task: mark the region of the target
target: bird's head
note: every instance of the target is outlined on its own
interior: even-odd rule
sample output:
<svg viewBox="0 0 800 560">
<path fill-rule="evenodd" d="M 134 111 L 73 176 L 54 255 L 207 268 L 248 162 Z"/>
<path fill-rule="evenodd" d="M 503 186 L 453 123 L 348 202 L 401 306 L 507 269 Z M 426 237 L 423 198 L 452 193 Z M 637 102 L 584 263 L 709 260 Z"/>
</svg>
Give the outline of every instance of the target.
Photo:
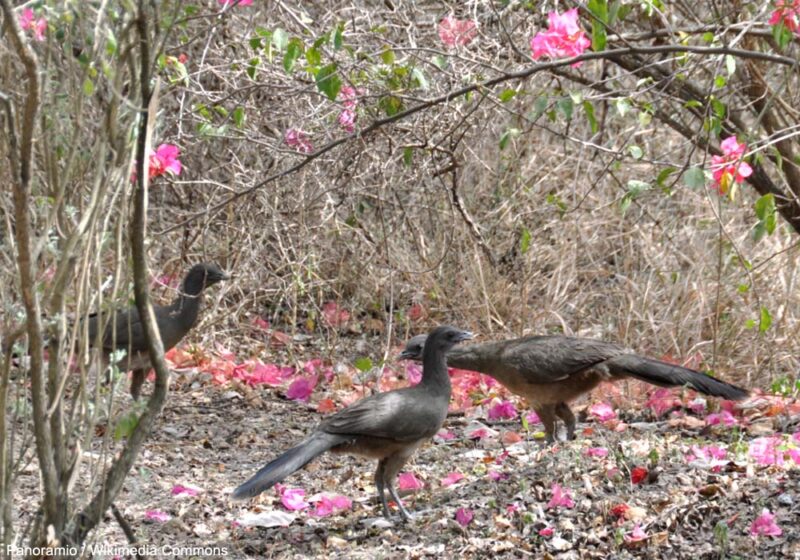
<svg viewBox="0 0 800 560">
<path fill-rule="evenodd" d="M 423 355 L 431 351 L 438 351 L 445 352 L 460 342 L 473 338 L 473 333 L 449 326 L 441 326 L 432 330 L 428 335 L 424 343 Z"/>
<path fill-rule="evenodd" d="M 193 266 L 186 275 L 183 285 L 183 292 L 190 295 L 199 295 L 204 289 L 222 281 L 232 278 L 215 264 L 211 263 L 201 263 Z"/>
<path fill-rule="evenodd" d="M 398 359 L 403 360 L 408 360 L 421 361 L 423 353 L 424 346 L 428 335 L 423 334 L 412 337 L 407 343 L 402 352 L 398 355 Z"/>
</svg>

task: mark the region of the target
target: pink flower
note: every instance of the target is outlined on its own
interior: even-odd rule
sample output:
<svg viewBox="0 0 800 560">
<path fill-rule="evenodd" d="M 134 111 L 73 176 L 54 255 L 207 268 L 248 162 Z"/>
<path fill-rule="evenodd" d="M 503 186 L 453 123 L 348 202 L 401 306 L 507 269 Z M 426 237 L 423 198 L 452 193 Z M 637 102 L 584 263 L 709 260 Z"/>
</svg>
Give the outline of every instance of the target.
<svg viewBox="0 0 800 560">
<path fill-rule="evenodd" d="M 287 510 L 296 511 L 308 508 L 310 504 L 304 500 L 305 490 L 298 488 L 287 488 L 279 484 L 275 486 L 282 503 Z"/>
<path fill-rule="evenodd" d="M 297 377 L 290 385 L 286 393 L 286 397 L 291 400 L 296 400 L 304 402 L 307 402 L 314 389 L 316 382 L 316 378 Z"/>
<path fill-rule="evenodd" d="M 711 168 L 715 184 L 714 188 L 721 194 L 726 194 L 732 182 L 741 183 L 752 174 L 752 169 L 747 163 L 742 160 L 747 148 L 745 144 L 739 144 L 735 136 L 730 136 L 720 144 L 720 148 L 723 153 L 722 156 L 712 156 L 712 163 Z"/>
<path fill-rule="evenodd" d="M 331 327 L 336 328 L 343 326 L 350 320 L 350 312 L 343 308 L 333 301 L 328 301 L 323 304 L 322 309 L 322 316 L 326 324 Z"/>
<path fill-rule="evenodd" d="M 287 145 L 296 149 L 300 153 L 307 154 L 313 152 L 313 146 L 310 141 L 308 134 L 298 129 L 291 128 L 286 131 L 284 139 Z"/>
<path fill-rule="evenodd" d="M 460 473 L 456 472 L 452 472 L 445 476 L 440 482 L 442 487 L 448 487 L 459 482 L 464 479 L 464 475 Z"/>
<path fill-rule="evenodd" d="M 422 372 L 421 368 L 418 364 L 408 361 L 406 364 L 406 377 L 409 381 L 409 385 L 413 386 L 418 384 L 422 378 Z M 455 437 L 452 433 L 448 432 L 451 436 L 450 439 L 453 439 Z"/>
<path fill-rule="evenodd" d="M 456 521 L 463 527 L 467 526 L 473 521 L 474 515 L 472 511 L 468 509 L 463 508 L 459 508 L 456 512 L 455 517 Z"/>
<path fill-rule="evenodd" d="M 783 451 L 779 450 L 778 446 L 782 444 L 782 438 L 775 436 L 763 437 L 757 438 L 751 442 L 749 449 L 749 455 L 756 460 L 759 465 L 782 465 L 784 461 L 784 455 Z"/>
<path fill-rule="evenodd" d="M 692 445 L 692 452 L 686 455 L 687 462 L 695 464 L 702 467 L 710 468 L 712 472 L 718 472 L 722 466 L 728 464 L 727 455 L 727 449 L 713 445 L 707 446 L 702 446 Z"/>
<path fill-rule="evenodd" d="M 518 413 L 513 403 L 506 400 L 494 405 L 488 412 L 488 419 L 492 420 L 505 419 L 512 419 L 517 417 Z"/>
<path fill-rule="evenodd" d="M 552 496 L 545 509 L 549 509 L 557 507 L 573 508 L 575 504 L 571 496 L 571 492 L 567 489 L 562 488 L 558 483 L 554 483 L 551 488 Z"/>
<path fill-rule="evenodd" d="M 592 448 L 588 448 L 585 453 L 587 456 L 592 457 L 605 458 L 608 454 L 608 449 L 603 447 L 594 447 Z"/>
<path fill-rule="evenodd" d="M 549 526 L 538 531 L 538 534 L 543 537 L 547 538 L 551 537 L 554 533 L 554 528 Z"/>
<path fill-rule="evenodd" d="M 233 5 L 238 6 L 248 6 L 253 4 L 253 0 L 218 0 L 218 2 L 221 6 L 225 7 Z"/>
<path fill-rule="evenodd" d="M 33 30 L 35 40 L 40 41 L 44 41 L 47 28 L 47 22 L 45 17 L 35 19 L 34 11 L 30 8 L 23 9 L 18 18 L 18 22 L 22 30 Z"/>
<path fill-rule="evenodd" d="M 636 524 L 631 532 L 624 535 L 624 540 L 629 543 L 633 542 L 637 542 L 650 538 L 639 525 L 640 524 Z"/>
<path fill-rule="evenodd" d="M 171 491 L 171 495 L 176 496 L 180 495 L 185 494 L 189 496 L 196 496 L 199 494 L 199 490 L 197 488 L 185 486 L 178 484 L 173 487 Z"/>
<path fill-rule="evenodd" d="M 454 439 L 457 437 L 450 431 L 445 429 L 441 429 L 434 437 L 440 439 L 444 441 L 449 441 Z"/>
<path fill-rule="evenodd" d="M 509 475 L 495 470 L 489 470 L 488 475 L 490 479 L 497 482 L 509 479 Z"/>
<path fill-rule="evenodd" d="M 397 478 L 397 485 L 398 489 L 403 490 L 407 490 L 416 491 L 422 489 L 424 485 L 413 473 L 405 472 L 400 474 Z"/>
<path fill-rule="evenodd" d="M 578 19 L 578 9 L 574 8 L 567 11 L 562 15 L 556 11 L 548 13 L 549 26 L 547 31 L 537 33 L 530 41 L 533 59 L 538 59 L 545 56 L 551 58 L 570 57 L 582 54 L 591 44 L 580 27 Z M 571 66 L 576 67 L 582 63 L 578 62 Z"/>
<path fill-rule="evenodd" d="M 354 110 L 350 109 L 344 109 L 339 115 L 337 120 L 339 124 L 345 131 L 349 133 L 354 133 L 355 129 L 356 114 Z"/>
<path fill-rule="evenodd" d="M 357 89 L 351 86 L 343 86 L 339 92 L 339 96 L 342 100 L 342 105 L 347 109 L 355 109 L 358 104 L 358 96 L 363 94 L 363 91 L 361 89 Z"/>
<path fill-rule="evenodd" d="M 768 509 L 764 508 L 759 516 L 755 518 L 750 527 L 750 535 L 755 537 L 758 536 L 774 536 L 776 537 L 782 535 L 782 530 L 775 521 L 775 516 Z"/>
<path fill-rule="evenodd" d="M 157 510 L 150 510 L 145 512 L 145 519 L 149 521 L 159 522 L 162 523 L 170 520 L 171 516 L 164 512 Z"/>
<path fill-rule="evenodd" d="M 800 0 L 794 0 L 790 1 L 784 0 L 777 0 L 775 7 L 768 22 L 771 25 L 776 25 L 782 22 L 785 27 L 791 31 L 796 33 L 800 32 Z"/>
<path fill-rule="evenodd" d="M 451 16 L 446 16 L 440 22 L 438 28 L 439 37 L 447 47 L 463 46 L 471 42 L 477 33 L 476 24 L 475 20 L 459 20 Z"/>
<path fill-rule="evenodd" d="M 468 433 L 467 437 L 471 439 L 481 440 L 485 438 L 490 437 L 490 432 L 485 428 L 478 428 Z"/>
<path fill-rule="evenodd" d="M 312 512 L 314 516 L 321 517 L 325 517 L 338 512 L 351 509 L 352 505 L 352 501 L 348 498 L 341 495 L 337 495 L 332 497 L 328 495 L 322 495 L 317 502 L 314 511 Z"/>
<path fill-rule="evenodd" d="M 689 408 L 696 414 L 702 414 L 706 411 L 707 403 L 706 399 L 701 397 L 697 397 L 689 403 Z"/>
<path fill-rule="evenodd" d="M 676 406 L 680 406 L 680 400 L 675 397 L 669 389 L 662 388 L 655 391 L 648 399 L 645 404 L 645 406 L 649 407 L 657 417 L 659 417 Z"/>
<path fill-rule="evenodd" d="M 724 426 L 729 427 L 736 425 L 737 421 L 735 417 L 727 410 L 724 410 L 720 413 L 715 413 L 711 414 L 706 417 L 706 424 L 710 426 L 713 425 L 723 424 Z"/>
<path fill-rule="evenodd" d="M 528 413 L 525 418 L 529 425 L 534 424 L 541 423 L 541 421 L 538 415 L 535 411 L 531 411 L 533 412 Z"/>
<path fill-rule="evenodd" d="M 181 162 L 177 159 L 180 153 L 177 146 L 169 144 L 161 144 L 155 151 L 151 151 L 149 158 L 149 164 L 148 173 L 150 180 L 166 173 L 173 175 L 179 175 L 182 169 Z"/>
<path fill-rule="evenodd" d="M 589 413 L 597 419 L 602 422 L 604 422 L 616 418 L 616 414 L 611 406 L 606 403 L 597 403 L 589 407 Z"/>
<path fill-rule="evenodd" d="M 631 482 L 634 484 L 639 484 L 645 480 L 648 475 L 648 470 L 644 467 L 638 466 L 631 469 Z"/>
</svg>

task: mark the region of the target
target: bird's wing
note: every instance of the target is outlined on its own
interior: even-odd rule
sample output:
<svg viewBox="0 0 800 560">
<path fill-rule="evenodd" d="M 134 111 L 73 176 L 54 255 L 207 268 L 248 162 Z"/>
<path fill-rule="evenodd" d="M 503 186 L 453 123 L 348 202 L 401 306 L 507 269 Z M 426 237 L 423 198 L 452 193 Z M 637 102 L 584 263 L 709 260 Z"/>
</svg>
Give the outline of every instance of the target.
<svg viewBox="0 0 800 560">
<path fill-rule="evenodd" d="M 502 351 L 499 361 L 514 369 L 529 382 L 537 384 L 554 383 L 568 378 L 572 375 L 592 367 L 613 357 L 627 352 L 622 347 L 606 342 L 590 339 L 561 336 L 539 336 L 520 339 L 508 345 Z"/>
<path fill-rule="evenodd" d="M 320 430 L 333 434 L 376 437 L 400 441 L 412 441 L 433 435 L 440 427 L 446 415 L 447 406 L 436 406 L 432 399 L 415 387 L 381 393 L 361 400 L 328 418 L 319 426 Z"/>
</svg>

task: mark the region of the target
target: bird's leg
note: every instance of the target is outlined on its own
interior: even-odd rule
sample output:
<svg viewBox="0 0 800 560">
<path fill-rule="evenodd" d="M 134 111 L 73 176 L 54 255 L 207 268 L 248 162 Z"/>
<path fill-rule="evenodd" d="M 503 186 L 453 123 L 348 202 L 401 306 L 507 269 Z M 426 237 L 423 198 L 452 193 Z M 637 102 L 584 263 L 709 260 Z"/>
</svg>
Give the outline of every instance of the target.
<svg viewBox="0 0 800 560">
<path fill-rule="evenodd" d="M 571 440 L 575 439 L 576 417 L 566 402 L 562 402 L 556 405 L 555 412 L 564 422 L 567 429 L 567 440 Z"/>
<path fill-rule="evenodd" d="M 384 473 L 386 464 L 385 459 L 379 460 L 375 475 L 375 483 L 382 508 L 384 517 L 391 520 L 391 515 L 389 509 L 385 493 L 384 480 Z"/>
<path fill-rule="evenodd" d="M 411 513 L 404 506 L 395 488 L 394 482 L 399 472 L 416 446 L 407 450 L 404 454 L 393 455 L 384 459 L 385 463 L 384 470 L 384 483 L 388 489 L 392 499 L 396 502 L 401 514 L 405 521 L 412 521 L 413 517 Z"/>
<path fill-rule="evenodd" d="M 141 390 L 148 373 L 148 369 L 136 369 L 132 371 L 131 383 L 130 388 L 130 392 L 134 400 L 138 400 L 141 394 Z"/>
<path fill-rule="evenodd" d="M 535 409 L 540 419 L 544 425 L 547 443 L 552 445 L 556 440 L 556 432 L 557 424 L 556 409 L 555 405 L 545 405 Z"/>
</svg>

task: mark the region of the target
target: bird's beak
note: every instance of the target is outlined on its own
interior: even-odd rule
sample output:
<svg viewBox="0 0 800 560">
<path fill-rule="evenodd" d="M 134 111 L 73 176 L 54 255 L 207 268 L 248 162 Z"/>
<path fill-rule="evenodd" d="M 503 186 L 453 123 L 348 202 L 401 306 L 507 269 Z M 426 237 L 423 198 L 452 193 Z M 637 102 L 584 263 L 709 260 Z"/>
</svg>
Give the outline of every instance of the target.
<svg viewBox="0 0 800 560">
<path fill-rule="evenodd" d="M 404 350 L 398 355 L 397 359 L 400 360 L 405 360 L 410 359 L 414 356 L 413 352 L 408 350 Z"/>
<path fill-rule="evenodd" d="M 462 331 L 460 336 L 459 338 L 459 342 L 466 340 L 470 340 L 474 338 L 474 334 L 472 332 L 466 331 Z"/>
</svg>

